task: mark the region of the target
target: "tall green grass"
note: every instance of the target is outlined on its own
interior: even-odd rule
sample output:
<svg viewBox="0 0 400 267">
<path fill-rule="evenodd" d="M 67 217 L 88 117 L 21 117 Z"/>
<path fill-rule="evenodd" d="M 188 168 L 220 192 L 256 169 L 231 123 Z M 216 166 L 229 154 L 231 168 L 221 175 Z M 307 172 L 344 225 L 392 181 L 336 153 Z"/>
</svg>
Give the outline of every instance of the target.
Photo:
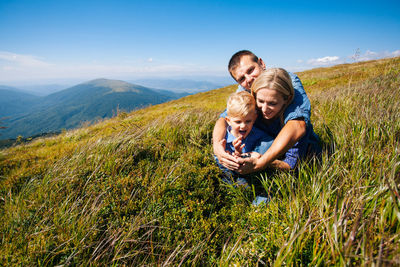
<svg viewBox="0 0 400 267">
<path fill-rule="evenodd" d="M 333 67 L 335 75 L 325 78 L 330 69 L 317 70 L 299 75 L 305 84 L 314 83 L 310 95 L 313 109 L 312 120 L 316 131 L 325 143 L 324 153 L 321 160 L 312 159 L 301 164 L 296 173 L 267 172 L 255 177 L 256 187 L 238 188 L 225 185 L 220 179 L 220 173 L 212 158 L 211 133 L 219 112 L 225 105 L 226 97 L 235 89 L 231 87 L 188 97 L 128 114 L 122 113 L 115 118 L 95 125 L 1 151 L 0 158 L 0 194 L 1 264 L 6 265 L 237 265 L 396 265 L 400 264 L 400 144 L 400 94 L 399 59 Z M 268 204 L 255 207 L 251 205 L 255 192 L 261 188 L 272 199 Z M 350 68 L 358 75 L 352 78 Z"/>
</svg>

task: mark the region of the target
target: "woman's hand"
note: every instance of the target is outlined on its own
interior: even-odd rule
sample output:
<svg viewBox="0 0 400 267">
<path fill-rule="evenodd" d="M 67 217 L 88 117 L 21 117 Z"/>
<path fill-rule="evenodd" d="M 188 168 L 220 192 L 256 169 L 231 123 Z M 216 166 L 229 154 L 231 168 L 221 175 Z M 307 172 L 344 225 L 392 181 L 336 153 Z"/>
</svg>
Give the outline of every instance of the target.
<svg viewBox="0 0 400 267">
<path fill-rule="evenodd" d="M 254 152 L 250 152 L 250 157 L 257 159 L 259 159 L 262 155 L 257 152 L 253 151 Z"/>
<path fill-rule="evenodd" d="M 239 168 L 236 171 L 241 174 L 248 174 L 257 171 L 256 167 L 259 159 L 259 157 L 255 157 L 251 156 L 252 157 L 244 158 L 243 158 Z"/>
</svg>

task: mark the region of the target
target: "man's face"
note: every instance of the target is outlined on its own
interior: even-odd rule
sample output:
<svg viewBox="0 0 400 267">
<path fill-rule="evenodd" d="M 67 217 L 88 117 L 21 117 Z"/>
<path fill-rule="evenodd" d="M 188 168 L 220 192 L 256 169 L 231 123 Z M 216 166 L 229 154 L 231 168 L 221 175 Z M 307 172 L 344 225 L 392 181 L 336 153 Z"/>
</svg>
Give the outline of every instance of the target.
<svg viewBox="0 0 400 267">
<path fill-rule="evenodd" d="M 250 91 L 251 87 L 251 86 L 254 81 L 265 68 L 265 65 L 263 61 L 259 58 L 258 62 L 254 62 L 251 56 L 247 55 L 241 57 L 240 62 L 238 66 L 232 70 L 232 74 L 235 79 L 238 83 L 240 85 L 246 89 L 246 90 Z"/>
</svg>

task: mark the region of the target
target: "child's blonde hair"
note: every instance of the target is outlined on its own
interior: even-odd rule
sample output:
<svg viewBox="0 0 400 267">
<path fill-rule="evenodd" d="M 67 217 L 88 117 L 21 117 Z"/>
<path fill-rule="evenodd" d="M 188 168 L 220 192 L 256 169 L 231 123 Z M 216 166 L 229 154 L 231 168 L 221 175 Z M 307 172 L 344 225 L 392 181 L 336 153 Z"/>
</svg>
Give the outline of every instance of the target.
<svg viewBox="0 0 400 267">
<path fill-rule="evenodd" d="M 281 68 L 272 68 L 264 71 L 256 78 L 251 87 L 251 93 L 256 99 L 257 92 L 262 89 L 268 89 L 278 91 L 283 97 L 286 102 L 281 111 L 279 116 L 283 125 L 283 114 L 288 105 L 293 101 L 294 95 L 294 90 L 291 78 L 287 71 Z"/>
<path fill-rule="evenodd" d="M 256 106 L 254 97 L 249 93 L 246 91 L 242 91 L 235 93 L 231 94 L 228 100 L 227 105 L 227 115 L 230 117 L 238 117 L 236 116 L 244 117 L 248 115 L 248 114 L 252 112 L 256 113 Z"/>
</svg>

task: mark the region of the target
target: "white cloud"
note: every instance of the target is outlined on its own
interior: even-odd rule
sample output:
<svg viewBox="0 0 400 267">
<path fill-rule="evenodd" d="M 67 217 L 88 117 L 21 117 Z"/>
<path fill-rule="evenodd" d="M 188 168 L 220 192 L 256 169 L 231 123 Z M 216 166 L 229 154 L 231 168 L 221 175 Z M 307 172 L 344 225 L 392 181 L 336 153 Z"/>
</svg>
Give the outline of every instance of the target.
<svg viewBox="0 0 400 267">
<path fill-rule="evenodd" d="M 355 61 L 363 61 L 374 60 L 383 58 L 387 58 L 400 56 L 400 50 L 396 50 L 392 52 L 386 51 L 380 52 L 376 52 L 369 50 L 368 50 L 363 54 L 361 54 L 357 57 L 353 56 L 351 57 L 355 59 Z"/>
<path fill-rule="evenodd" d="M 363 61 L 373 60 L 385 58 L 400 56 L 400 50 L 396 50 L 392 52 L 387 51 L 379 52 L 368 50 L 364 53 L 360 53 L 359 49 L 358 51 L 354 54 L 350 56 L 341 58 L 342 57 L 336 56 L 326 56 L 324 57 L 311 59 L 307 61 L 307 64 L 312 66 L 313 67 L 326 66 L 330 66 L 339 64 Z M 299 61 L 296 62 L 300 63 Z"/>
<path fill-rule="evenodd" d="M 324 66 L 336 64 L 340 63 L 339 60 L 340 58 L 337 56 L 328 56 L 324 57 L 315 59 L 311 59 L 306 62 L 314 66 Z"/>
<path fill-rule="evenodd" d="M 312 68 L 317 67 L 326 67 L 341 64 L 348 63 L 352 63 L 362 61 L 374 60 L 378 59 L 396 57 L 400 56 L 400 50 L 396 50 L 391 52 L 387 51 L 379 52 L 368 50 L 362 53 L 358 50 L 352 55 L 344 57 L 336 56 L 326 56 L 318 58 L 313 58 L 305 61 L 301 60 L 296 60 L 298 66 L 287 67 L 292 71 L 301 71 Z"/>
<path fill-rule="evenodd" d="M 107 64 L 103 62 L 95 61 L 84 63 L 69 64 L 53 63 L 49 63 L 39 59 L 34 56 L 17 54 L 9 52 L 0 51 L 0 84 L 6 84 L 10 82 L 26 82 L 30 81 L 35 82 L 40 81 L 61 79 L 64 80 L 71 79 L 88 80 L 101 77 L 113 79 L 131 79 L 136 77 L 155 76 L 171 76 L 194 75 L 218 75 L 225 74 L 226 71 L 224 67 L 216 67 L 202 66 L 191 64 L 177 64 L 155 63 L 151 57 L 140 62 L 121 62 L 121 64 Z"/>
<path fill-rule="evenodd" d="M 10 66 L 6 66 L 8 65 L 4 66 L 1 67 L 3 71 L 10 71 L 17 70 L 17 68 Z"/>
<path fill-rule="evenodd" d="M 46 67 L 52 65 L 50 64 L 38 59 L 37 57 L 30 55 L 17 54 L 9 52 L 4 51 L 0 51 L 0 61 L 5 61 L 9 64 L 11 64 L 24 67 Z"/>
<path fill-rule="evenodd" d="M 397 51 L 393 51 L 391 54 L 394 56 L 392 57 L 396 57 L 400 56 L 400 50 L 395 50 Z"/>
</svg>

